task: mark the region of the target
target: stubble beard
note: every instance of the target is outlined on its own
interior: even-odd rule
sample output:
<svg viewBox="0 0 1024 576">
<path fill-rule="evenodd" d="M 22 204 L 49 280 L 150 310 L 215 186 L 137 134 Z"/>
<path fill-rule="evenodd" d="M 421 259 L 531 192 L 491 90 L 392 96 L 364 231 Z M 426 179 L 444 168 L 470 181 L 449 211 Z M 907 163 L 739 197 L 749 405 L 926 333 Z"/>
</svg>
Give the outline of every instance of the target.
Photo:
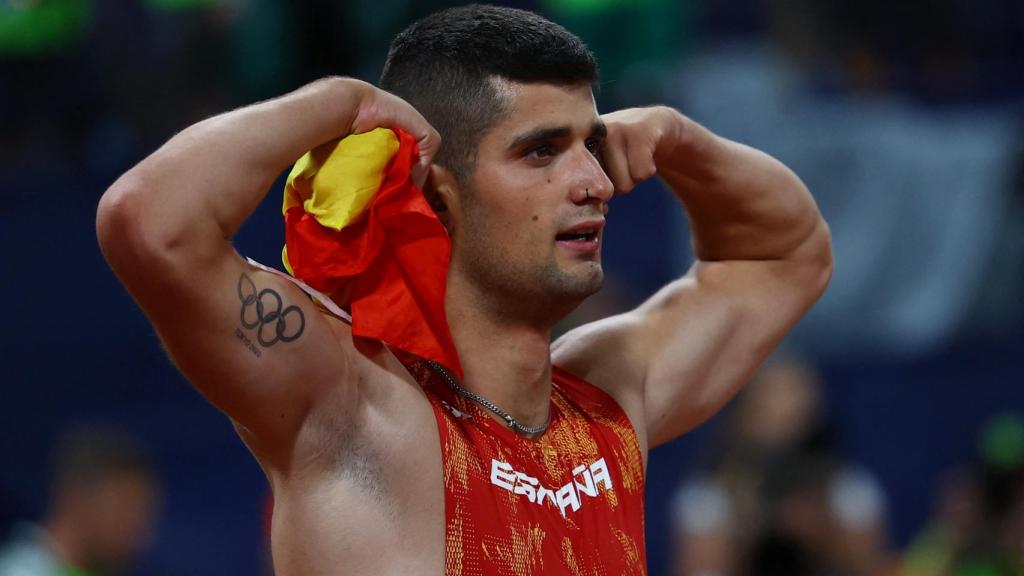
<svg viewBox="0 0 1024 576">
<path fill-rule="evenodd" d="M 498 247 L 489 246 L 485 241 L 464 252 L 464 268 L 470 281 L 476 286 L 485 307 L 496 316 L 514 322 L 523 322 L 541 326 L 552 326 L 568 314 L 587 298 L 599 291 L 603 284 L 603 271 L 599 261 L 574 262 L 568 270 L 552 256 L 548 261 L 540 265 L 514 261 L 502 253 Z"/>
<path fill-rule="evenodd" d="M 476 200 L 476 191 L 472 185 L 464 183 L 466 220 L 457 241 L 465 245 L 453 247 L 452 264 L 458 266 L 474 288 L 483 310 L 497 318 L 513 322 L 552 327 L 586 299 L 600 290 L 603 284 L 603 270 L 599 259 L 573 262 L 567 265 L 560 264 L 554 246 L 548 246 L 548 259 L 544 262 L 530 262 L 530 258 L 516 259 L 493 232 L 489 213 Z M 544 238 L 533 238 L 538 244 Z"/>
</svg>

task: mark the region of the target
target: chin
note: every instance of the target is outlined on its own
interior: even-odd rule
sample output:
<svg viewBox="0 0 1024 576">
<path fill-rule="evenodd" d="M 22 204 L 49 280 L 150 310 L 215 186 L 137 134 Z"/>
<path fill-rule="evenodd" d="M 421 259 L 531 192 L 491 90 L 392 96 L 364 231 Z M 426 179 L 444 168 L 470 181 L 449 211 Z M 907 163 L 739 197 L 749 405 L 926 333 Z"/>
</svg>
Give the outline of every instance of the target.
<svg viewBox="0 0 1024 576">
<path fill-rule="evenodd" d="M 578 299 L 580 301 L 598 292 L 603 285 L 603 269 L 599 263 L 589 263 L 586 271 L 579 271 L 568 278 L 560 290 L 564 295 Z"/>
<path fill-rule="evenodd" d="M 581 304 L 585 300 L 600 290 L 603 283 L 603 274 L 599 264 L 586 271 L 579 269 L 571 271 L 550 268 L 543 274 L 530 279 L 525 275 L 514 275 L 500 288 L 504 298 L 499 298 L 500 313 L 518 320 L 552 326 Z"/>
</svg>

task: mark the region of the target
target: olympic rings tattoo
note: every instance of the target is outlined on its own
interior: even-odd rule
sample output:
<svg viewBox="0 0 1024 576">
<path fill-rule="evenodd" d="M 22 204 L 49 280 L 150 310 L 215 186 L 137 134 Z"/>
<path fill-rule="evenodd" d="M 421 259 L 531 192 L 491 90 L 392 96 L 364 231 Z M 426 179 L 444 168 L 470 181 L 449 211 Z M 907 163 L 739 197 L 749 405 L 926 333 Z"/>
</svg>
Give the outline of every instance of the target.
<svg viewBox="0 0 1024 576">
<path fill-rule="evenodd" d="M 269 347 L 279 342 L 292 342 L 300 337 L 305 327 L 305 320 L 303 312 L 298 306 L 292 305 L 283 308 L 283 300 L 277 292 L 269 288 L 258 290 L 250 277 L 243 273 L 239 279 L 237 288 L 238 296 L 241 302 L 240 321 L 243 327 L 256 330 L 257 341 L 264 347 Z"/>
</svg>

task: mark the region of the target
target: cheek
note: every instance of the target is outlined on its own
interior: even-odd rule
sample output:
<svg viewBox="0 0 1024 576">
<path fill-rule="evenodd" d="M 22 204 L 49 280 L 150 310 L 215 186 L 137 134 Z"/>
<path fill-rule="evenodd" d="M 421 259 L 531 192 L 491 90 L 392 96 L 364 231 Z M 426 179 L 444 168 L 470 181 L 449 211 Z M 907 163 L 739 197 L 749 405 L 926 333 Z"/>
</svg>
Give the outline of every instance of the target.
<svg viewBox="0 0 1024 576">
<path fill-rule="evenodd" d="M 516 276 L 521 276 L 537 266 L 538 261 L 545 258 L 546 254 L 542 239 L 546 237 L 544 214 L 537 209 L 525 210 L 512 210 L 508 207 L 492 208 L 482 206 L 477 209 L 467 211 L 468 219 L 460 239 L 464 244 L 461 251 L 473 262 L 487 267 L 495 272 L 504 271 Z"/>
<path fill-rule="evenodd" d="M 531 169 L 525 170 L 518 167 L 505 165 L 501 169 L 479 170 L 474 181 L 474 193 L 465 198 L 464 239 L 488 250 L 504 254 L 506 259 L 521 260 L 534 258 L 549 249 L 555 233 L 551 216 L 557 209 L 557 178 L 543 170 Z"/>
<path fill-rule="evenodd" d="M 496 185 L 466 203 L 466 224 L 476 230 L 491 230 L 490 236 L 506 243 L 515 242 L 543 226 L 546 220 L 545 214 L 548 210 L 540 204 L 544 196 L 529 188 L 521 186 L 513 187 L 506 183 L 501 186 Z"/>
</svg>

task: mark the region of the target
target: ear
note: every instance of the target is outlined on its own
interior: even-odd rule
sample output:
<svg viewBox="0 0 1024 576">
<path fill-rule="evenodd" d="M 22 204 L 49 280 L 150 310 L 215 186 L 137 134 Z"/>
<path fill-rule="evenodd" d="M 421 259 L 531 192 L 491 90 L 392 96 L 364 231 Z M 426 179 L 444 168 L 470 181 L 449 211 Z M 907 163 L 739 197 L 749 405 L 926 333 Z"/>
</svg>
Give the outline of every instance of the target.
<svg viewBox="0 0 1024 576">
<path fill-rule="evenodd" d="M 455 223 L 454 214 L 459 213 L 459 188 L 458 183 L 453 174 L 446 168 L 436 164 L 432 164 L 423 191 L 428 203 L 451 234 Z"/>
</svg>

